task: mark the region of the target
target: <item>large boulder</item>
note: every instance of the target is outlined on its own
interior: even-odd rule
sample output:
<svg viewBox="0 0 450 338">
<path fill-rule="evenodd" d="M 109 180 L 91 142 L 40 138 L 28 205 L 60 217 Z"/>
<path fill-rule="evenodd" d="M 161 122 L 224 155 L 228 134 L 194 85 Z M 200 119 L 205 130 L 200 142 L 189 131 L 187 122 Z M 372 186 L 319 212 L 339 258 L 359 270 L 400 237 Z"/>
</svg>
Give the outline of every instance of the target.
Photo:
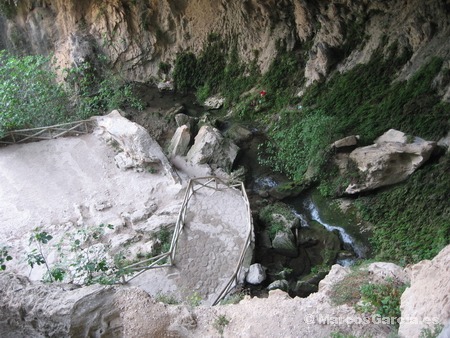
<svg viewBox="0 0 450 338">
<path fill-rule="evenodd" d="M 422 330 L 428 327 L 431 331 L 437 324 L 446 325 L 450 320 L 450 302 L 449 298 L 450 292 L 450 245 L 447 245 L 432 261 L 424 260 L 414 265 L 410 268 L 411 286 L 406 289 L 401 297 L 401 310 L 402 318 L 410 318 L 410 321 L 401 321 L 398 334 L 402 337 L 419 337 Z"/>
<path fill-rule="evenodd" d="M 260 264 L 259 263 L 255 263 L 250 266 L 248 272 L 246 276 L 246 282 L 255 285 L 261 284 L 266 278 L 266 275 L 264 267 Z"/>
<path fill-rule="evenodd" d="M 136 123 L 132 122 L 121 115 L 119 111 L 115 110 L 105 116 L 96 117 L 97 127 L 96 132 L 121 150 L 122 154 L 115 161 L 124 168 L 139 167 L 151 164 L 156 164 L 161 165 L 168 174 L 173 178 L 175 182 L 178 182 L 178 177 L 159 144 L 153 139 L 145 128 Z"/>
<path fill-rule="evenodd" d="M 298 249 L 296 245 L 295 237 L 291 231 L 278 231 L 272 241 L 272 246 L 275 251 L 280 254 L 285 256 L 294 258 L 298 256 Z"/>
<path fill-rule="evenodd" d="M 178 127 L 173 136 L 170 143 L 168 151 L 169 153 L 169 157 L 184 156 L 188 152 L 191 139 L 191 134 L 188 125 L 184 125 L 179 127 Z"/>
<path fill-rule="evenodd" d="M 194 145 L 190 149 L 187 154 L 187 159 L 194 165 L 208 164 L 214 167 L 221 168 L 227 171 L 230 171 L 239 149 L 239 147 L 229 140 L 224 138 L 219 131 L 219 130 L 208 125 L 204 125 L 200 129 L 195 139 Z"/>
<path fill-rule="evenodd" d="M 350 159 L 356 164 L 360 178 L 358 182 L 350 184 L 344 191 L 349 194 L 353 194 L 378 188 L 400 182 L 406 179 L 419 167 L 428 160 L 437 143 L 430 141 L 426 141 L 420 138 L 416 137 L 409 143 L 408 138 L 403 132 L 391 129 L 377 139 L 373 145 L 358 148 L 351 152 Z"/>
</svg>

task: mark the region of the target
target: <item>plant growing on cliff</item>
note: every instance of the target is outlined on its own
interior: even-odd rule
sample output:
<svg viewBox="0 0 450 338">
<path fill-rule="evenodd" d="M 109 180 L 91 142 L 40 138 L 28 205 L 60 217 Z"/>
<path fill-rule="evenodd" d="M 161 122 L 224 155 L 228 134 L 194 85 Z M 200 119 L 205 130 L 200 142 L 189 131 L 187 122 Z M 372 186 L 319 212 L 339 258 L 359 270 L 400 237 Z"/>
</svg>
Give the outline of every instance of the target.
<svg viewBox="0 0 450 338">
<path fill-rule="evenodd" d="M 2 271 L 6 270 L 6 262 L 10 261 L 13 259 L 11 255 L 10 257 L 8 250 L 10 249 L 6 246 L 1 246 L 0 249 L 0 271 Z"/>
<path fill-rule="evenodd" d="M 142 110 L 143 108 L 141 101 L 133 94 L 132 86 L 126 83 L 121 77 L 114 73 L 110 70 L 104 57 L 99 57 L 94 61 L 86 61 L 79 65 L 64 70 L 65 74 L 65 79 L 68 90 L 73 93 L 72 100 L 77 110 L 77 116 L 80 118 L 87 118 L 93 115 L 97 115 L 110 110 L 123 108 L 128 105 L 135 109 Z"/>
<path fill-rule="evenodd" d="M 230 323 L 230 320 L 224 315 L 219 315 L 216 319 L 213 324 L 214 328 L 218 331 L 221 336 L 223 336 L 224 330 L 226 326 Z"/>
<path fill-rule="evenodd" d="M 63 280 L 61 279 L 55 279 L 60 277 L 60 274 L 56 274 L 56 278 L 52 273 L 53 269 L 50 269 L 49 265 L 43 251 L 43 245 L 51 241 L 53 237 L 45 231 L 41 231 L 41 228 L 36 228 L 32 233 L 29 240 L 29 245 L 37 246 L 27 253 L 27 262 L 32 270 L 35 265 L 40 265 L 44 264 L 48 273 L 46 275 L 50 283 L 56 280 Z"/>
<path fill-rule="evenodd" d="M 363 304 L 356 306 L 360 311 L 378 314 L 382 317 L 395 318 L 401 318 L 400 305 L 400 297 L 406 288 L 405 284 L 397 280 L 392 279 L 388 279 L 382 283 L 365 283 L 360 286 L 361 300 Z"/>
<path fill-rule="evenodd" d="M 50 58 L 41 56 L 34 56 L 16 57 L 11 55 L 4 51 L 0 51 L 0 135 L 6 131 L 15 129 L 28 128 L 53 124 L 62 122 L 66 120 L 69 114 L 68 104 L 69 104 L 68 96 L 61 85 L 56 84 L 56 75 L 50 68 Z"/>
<path fill-rule="evenodd" d="M 301 111 L 286 111 L 281 114 L 278 122 L 272 126 L 269 132 L 270 141 L 266 143 L 260 154 L 260 162 L 288 175 L 291 178 L 295 180 L 301 180 L 308 167 L 312 167 L 316 173 L 326 161 L 327 157 L 326 150 L 332 139 L 330 131 L 335 122 L 333 118 L 327 115 L 321 110 L 305 110 Z"/>
</svg>

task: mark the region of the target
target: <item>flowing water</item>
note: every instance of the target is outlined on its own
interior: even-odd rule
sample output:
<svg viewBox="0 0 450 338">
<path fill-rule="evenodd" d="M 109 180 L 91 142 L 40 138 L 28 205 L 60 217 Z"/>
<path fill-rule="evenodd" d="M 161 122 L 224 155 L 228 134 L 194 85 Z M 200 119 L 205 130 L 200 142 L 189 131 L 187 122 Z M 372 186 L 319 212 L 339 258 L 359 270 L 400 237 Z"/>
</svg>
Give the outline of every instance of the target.
<svg viewBox="0 0 450 338">
<path fill-rule="evenodd" d="M 336 231 L 339 235 L 345 249 L 354 253 L 353 257 L 338 258 L 337 263 L 344 266 L 352 265 L 357 259 L 366 258 L 369 252 L 368 248 L 367 239 L 359 233 L 355 233 L 355 228 L 342 226 L 338 220 L 325 220 L 316 204 L 314 203 L 312 194 L 301 200 L 301 206 L 302 213 L 300 213 L 294 209 L 297 216 L 300 218 L 302 225 L 307 224 L 307 218 L 316 221 L 326 228 L 329 231 Z M 355 234 L 349 234 L 350 230 Z"/>
</svg>

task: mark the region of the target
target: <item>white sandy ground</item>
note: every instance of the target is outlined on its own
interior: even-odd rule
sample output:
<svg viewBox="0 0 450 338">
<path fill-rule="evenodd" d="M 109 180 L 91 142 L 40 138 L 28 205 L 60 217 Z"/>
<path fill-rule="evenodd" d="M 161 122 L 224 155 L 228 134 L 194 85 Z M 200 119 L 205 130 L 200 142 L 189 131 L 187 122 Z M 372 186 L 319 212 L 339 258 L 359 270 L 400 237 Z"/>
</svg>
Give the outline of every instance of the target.
<svg viewBox="0 0 450 338">
<path fill-rule="evenodd" d="M 180 183 L 175 183 L 171 175 L 161 168 L 155 172 L 117 169 L 114 159 L 117 149 L 107 144 L 99 127 L 96 133 L 79 137 L 65 138 L 0 148 L 0 246 L 7 245 L 14 261 L 8 263 L 8 271 L 29 276 L 33 280 L 41 280 L 46 270 L 44 264 L 31 269 L 25 260 L 25 254 L 35 247 L 28 242 L 34 228 L 41 227 L 55 238 L 43 247 L 47 261 L 52 265 L 59 257 L 54 245 L 67 233 L 86 227 L 94 227 L 100 224 L 111 224 L 115 228 L 108 230 L 106 236 L 116 249 L 134 253 L 129 255 L 133 258 L 137 252 L 150 252 L 150 244 L 148 230 L 161 224 L 175 224 L 184 194 L 188 178 L 205 174 L 205 169 L 189 166 L 178 159 L 179 177 L 183 178 Z M 198 293 L 206 303 L 212 305 L 234 272 L 247 234 L 247 210 L 239 192 L 227 189 L 217 191 L 201 188 L 189 202 L 188 215 L 189 222 L 180 236 L 174 267 L 156 269 L 145 272 L 128 284 L 139 286 L 150 294 L 172 293 L 178 298 L 185 298 Z M 154 213 L 150 216 L 142 217 L 149 208 Z M 142 219 L 134 220 L 137 213 Z"/>
<path fill-rule="evenodd" d="M 119 233 L 124 223 L 121 214 L 134 212 L 155 203 L 161 208 L 182 199 L 182 186 L 174 184 L 172 179 L 161 174 L 152 174 L 148 172 L 120 171 L 114 163 L 114 149 L 97 136 L 91 134 L 82 136 L 5 147 L 0 149 L 0 244 L 6 244 L 11 247 L 10 252 L 15 259 L 11 271 L 28 275 L 29 269 L 24 262 L 20 262 L 20 258 L 28 248 L 31 231 L 37 227 L 41 227 L 55 237 L 78 225 L 84 224 L 94 226 L 104 223 L 113 225 Z M 36 267 L 30 277 L 34 279 L 40 279 L 43 273 Z M 112 205 L 101 210 L 103 205 Z"/>
</svg>

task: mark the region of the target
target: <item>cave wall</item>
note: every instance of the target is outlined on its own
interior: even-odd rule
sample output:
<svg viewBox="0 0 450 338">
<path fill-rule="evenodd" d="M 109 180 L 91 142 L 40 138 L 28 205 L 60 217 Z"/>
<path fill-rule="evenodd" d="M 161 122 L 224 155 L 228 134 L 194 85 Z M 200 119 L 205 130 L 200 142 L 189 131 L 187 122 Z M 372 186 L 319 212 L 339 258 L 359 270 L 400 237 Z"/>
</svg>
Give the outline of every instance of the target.
<svg viewBox="0 0 450 338">
<path fill-rule="evenodd" d="M 361 62 L 367 62 L 373 53 L 397 41 L 401 48 L 412 51 L 412 57 L 400 76 L 406 77 L 428 58 L 436 54 L 448 59 L 450 54 L 449 29 L 449 16 L 450 0 L 398 0 L 392 1 L 374 0 L 330 0 L 326 1 L 310 0 L 163 0 L 17 0 L 17 5 L 10 1 L 0 7 L 0 47 L 21 53 L 55 54 L 61 67 L 69 67 L 99 53 L 105 54 L 116 69 L 127 79 L 145 82 L 158 75 L 158 66 L 161 61 L 173 64 L 177 52 L 189 50 L 198 53 L 211 32 L 219 34 L 226 39 L 236 41 L 241 57 L 248 61 L 257 56 L 259 65 L 262 71 L 266 70 L 277 52 L 277 41 L 283 41 L 287 49 L 296 49 L 304 51 L 305 76 L 308 84 L 323 79 L 333 70 L 344 71 Z"/>
</svg>

